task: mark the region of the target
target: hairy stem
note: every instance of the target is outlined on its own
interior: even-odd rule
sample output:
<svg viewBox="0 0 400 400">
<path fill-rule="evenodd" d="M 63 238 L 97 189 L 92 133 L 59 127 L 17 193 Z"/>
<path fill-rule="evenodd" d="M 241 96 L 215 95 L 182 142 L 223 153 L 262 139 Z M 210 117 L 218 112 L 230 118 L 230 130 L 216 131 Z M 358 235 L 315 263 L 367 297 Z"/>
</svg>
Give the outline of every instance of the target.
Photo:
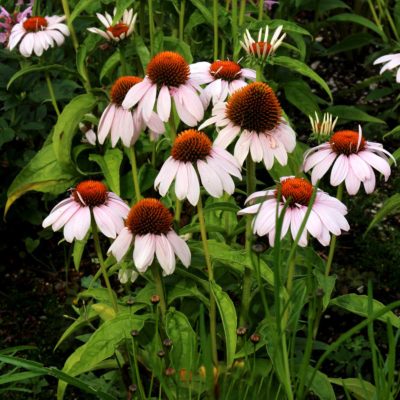
<svg viewBox="0 0 400 400">
<path fill-rule="evenodd" d="M 56 101 L 54 90 L 49 73 L 46 71 L 45 75 L 48 88 L 51 99 L 52 104 L 55 111 L 58 117 L 61 114 Z"/>
</svg>

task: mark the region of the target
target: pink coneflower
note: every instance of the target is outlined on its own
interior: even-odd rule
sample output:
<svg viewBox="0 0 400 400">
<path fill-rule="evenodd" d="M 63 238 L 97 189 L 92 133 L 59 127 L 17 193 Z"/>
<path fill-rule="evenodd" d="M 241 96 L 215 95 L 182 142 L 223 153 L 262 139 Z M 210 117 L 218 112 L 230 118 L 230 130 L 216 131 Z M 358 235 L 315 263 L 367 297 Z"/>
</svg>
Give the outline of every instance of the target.
<svg viewBox="0 0 400 400">
<path fill-rule="evenodd" d="M 138 103 L 138 109 L 141 110 L 145 121 L 148 121 L 156 104 L 157 112 L 162 121 L 168 122 L 171 112 L 171 98 L 173 98 L 177 113 L 182 121 L 189 126 L 195 126 L 204 117 L 204 108 L 197 91 L 202 91 L 190 75 L 190 69 L 188 64 L 180 54 L 174 52 L 166 51 L 158 54 L 151 60 L 147 66 L 147 74 L 143 81 L 129 90 L 122 104 L 123 107 L 129 109 Z"/>
<path fill-rule="evenodd" d="M 284 215 L 281 233 L 281 239 L 286 235 L 290 227 L 292 238 L 295 239 L 303 221 L 314 190 L 318 190 L 308 219 L 299 241 L 299 245 L 303 247 L 307 246 L 307 231 L 323 245 L 326 246 L 330 244 L 330 233 L 337 236 L 341 234 L 341 231 L 349 231 L 349 225 L 344 216 L 347 214 L 347 209 L 344 204 L 335 198 L 320 190 L 315 189 L 308 181 L 302 178 L 288 177 L 282 177 L 276 189 L 256 192 L 249 196 L 246 203 L 259 197 L 261 201 L 238 212 L 239 215 L 250 214 L 256 214 L 253 223 L 253 231 L 260 236 L 268 235 L 270 245 L 274 246 L 276 223 L 276 216 L 277 208 L 280 215 L 285 204 L 289 203 Z M 277 205 L 278 199 L 278 190 L 280 190 L 280 201 Z"/>
<path fill-rule="evenodd" d="M 80 183 L 72 190 L 69 198 L 62 201 L 53 208 L 47 218 L 43 221 L 42 226 L 45 228 L 51 226 L 54 232 L 64 227 L 64 236 L 67 242 L 71 242 L 75 239 L 80 240 L 84 239 L 91 225 L 91 212 L 92 212 L 97 226 L 102 233 L 108 237 L 113 238 L 123 229 L 124 225 L 123 220 L 128 215 L 129 207 L 124 203 L 122 199 L 112 192 L 108 192 L 106 187 L 102 182 L 98 181 L 88 180 Z"/>
<path fill-rule="evenodd" d="M 200 188 L 199 179 L 206 190 L 210 195 L 217 198 L 221 197 L 224 191 L 229 194 L 233 194 L 235 187 L 231 175 L 241 179 L 240 168 L 238 163 L 232 155 L 223 149 L 214 146 L 206 134 L 193 129 L 189 129 L 179 134 L 174 143 L 172 148 L 171 155 L 165 162 L 155 180 L 154 188 L 158 189 L 161 195 L 165 196 L 174 179 L 175 181 L 175 192 L 178 199 L 181 200 L 187 198 L 192 205 L 197 205 L 200 194 Z"/>
<path fill-rule="evenodd" d="M 380 74 L 383 74 L 386 70 L 390 70 L 393 69 L 398 68 L 398 69 L 396 75 L 396 82 L 400 83 L 400 67 L 399 69 L 400 63 L 400 53 L 396 53 L 394 54 L 390 54 L 382 56 L 375 60 L 373 64 L 375 65 L 377 64 L 384 63 L 384 66 L 380 69 Z"/>
<path fill-rule="evenodd" d="M 88 31 L 100 35 L 108 41 L 112 40 L 117 42 L 122 40 L 128 37 L 133 33 L 137 14 L 133 14 L 133 8 L 128 10 L 124 10 L 122 18 L 118 23 L 113 25 L 113 18 L 107 12 L 103 15 L 99 13 L 96 14 L 97 17 L 107 30 L 104 31 L 95 27 L 91 28 L 88 28 Z M 114 9 L 114 16 L 116 12 L 116 9 Z"/>
<path fill-rule="evenodd" d="M 34 52 L 37 56 L 41 56 L 49 47 L 54 47 L 54 45 L 61 46 L 64 42 L 66 36 L 69 36 L 69 31 L 67 25 L 64 24 L 65 16 L 48 16 L 44 17 L 38 16 L 34 16 L 23 20 L 12 28 L 11 34 L 9 40 L 8 46 L 11 51 L 20 43 L 19 48 L 20 53 L 25 57 L 30 57 Z"/>
<path fill-rule="evenodd" d="M 31 6 L 27 8 L 22 12 L 15 12 L 11 15 L 4 7 L 0 7 L 0 43 L 6 43 L 11 33 L 13 26 L 29 16 L 33 10 Z M 17 2 L 17 6 L 22 4 L 18 4 Z"/>
<path fill-rule="evenodd" d="M 270 40 L 269 39 L 269 27 L 267 26 L 265 27 L 264 34 L 262 29 L 259 30 L 257 41 L 254 40 L 250 33 L 247 29 L 243 37 L 243 42 L 240 42 L 242 47 L 246 52 L 250 56 L 260 59 L 261 61 L 265 61 L 268 57 L 273 55 L 281 44 L 286 36 L 286 33 L 284 33 L 279 37 L 282 31 L 283 27 L 281 24 L 275 31 Z"/>
<path fill-rule="evenodd" d="M 134 144 L 143 130 L 148 126 L 151 132 L 151 137 L 155 138 L 164 132 L 164 125 L 156 113 L 152 112 L 149 119 L 145 123 L 141 111 L 138 107 L 131 111 L 126 109 L 121 106 L 123 100 L 130 89 L 141 82 L 142 78 L 131 76 L 125 76 L 117 79 L 113 85 L 110 92 L 111 102 L 104 111 L 99 121 L 98 134 L 99 143 L 103 144 L 107 136 L 111 135 L 111 141 L 112 147 L 115 147 L 120 138 L 124 146 L 130 147 Z"/>
<path fill-rule="evenodd" d="M 227 102 L 215 105 L 212 111 L 212 117 L 201 125 L 200 129 L 214 123 L 220 130 L 214 144 L 225 149 L 239 134 L 239 139 L 235 145 L 234 154 L 241 166 L 249 153 L 253 161 L 258 162 L 263 161 L 267 169 L 272 168 L 275 157 L 281 165 L 287 164 L 287 152 L 292 152 L 296 144 L 294 131 L 283 118 L 281 106 L 272 89 L 266 83 L 254 82 L 234 92 Z"/>
<path fill-rule="evenodd" d="M 256 72 L 251 69 L 243 68 L 236 62 L 227 60 L 225 61 L 218 60 L 211 64 L 207 62 L 200 62 L 190 65 L 191 76 L 194 81 L 199 84 L 207 84 L 200 97 L 207 108 L 212 98 L 213 105 L 224 100 L 236 90 L 241 88 L 247 85 L 246 79 L 255 81 L 256 77 Z"/>
<path fill-rule="evenodd" d="M 354 195 L 358 192 L 361 182 L 363 183 L 366 193 L 372 193 L 375 188 L 375 176 L 373 168 L 382 173 L 385 178 L 385 182 L 389 178 L 391 171 L 387 156 L 392 157 L 389 152 L 385 150 L 381 144 L 373 142 L 366 141 L 362 135 L 361 127 L 359 127 L 359 132 L 348 130 L 339 131 L 333 134 L 329 141 L 313 148 L 306 152 L 304 159 L 303 169 L 306 172 L 312 169 L 311 179 L 314 184 L 325 175 L 329 168 L 333 165 L 330 178 L 331 185 L 337 186 L 344 181 L 346 186 L 347 191 L 350 195 Z"/>
<path fill-rule="evenodd" d="M 133 260 L 137 270 L 143 274 L 152 263 L 155 255 L 166 276 L 173 273 L 175 269 L 175 255 L 181 260 L 183 265 L 189 267 L 191 260 L 191 254 L 189 248 L 184 240 L 179 237 L 172 228 L 173 216 L 165 206 L 157 199 L 148 198 L 141 200 L 132 207 L 127 218 L 125 227 L 120 233 L 107 252 L 114 255 L 119 262 L 127 252 L 133 241 L 134 243 Z"/>
</svg>

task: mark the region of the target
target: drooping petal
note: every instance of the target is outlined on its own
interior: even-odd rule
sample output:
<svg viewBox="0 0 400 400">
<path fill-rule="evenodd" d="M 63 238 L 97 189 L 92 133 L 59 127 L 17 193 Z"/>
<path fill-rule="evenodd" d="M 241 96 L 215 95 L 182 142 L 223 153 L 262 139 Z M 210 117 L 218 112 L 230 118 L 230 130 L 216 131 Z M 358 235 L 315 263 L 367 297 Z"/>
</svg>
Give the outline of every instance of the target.
<svg viewBox="0 0 400 400">
<path fill-rule="evenodd" d="M 146 271 L 148 267 L 152 264 L 154 257 L 156 245 L 156 235 L 155 235 L 149 233 L 145 235 L 136 235 L 134 242 L 133 259 L 137 270 L 142 273 Z"/>
<path fill-rule="evenodd" d="M 166 236 L 172 247 L 175 253 L 181 261 L 182 263 L 185 267 L 189 267 L 189 266 L 191 262 L 191 253 L 189 248 L 186 242 L 175 233 L 175 231 L 171 230 Z"/>
<path fill-rule="evenodd" d="M 156 253 L 157 259 L 165 273 L 165 275 L 169 275 L 173 273 L 175 269 L 175 255 L 172 247 L 170 243 L 165 235 L 161 234 L 162 235 L 155 235 L 156 239 Z"/>
<path fill-rule="evenodd" d="M 119 263 L 121 260 L 127 252 L 132 242 L 133 238 L 133 236 L 129 229 L 125 227 L 125 228 L 121 230 L 121 231 L 108 250 L 106 254 L 112 254 Z"/>
</svg>

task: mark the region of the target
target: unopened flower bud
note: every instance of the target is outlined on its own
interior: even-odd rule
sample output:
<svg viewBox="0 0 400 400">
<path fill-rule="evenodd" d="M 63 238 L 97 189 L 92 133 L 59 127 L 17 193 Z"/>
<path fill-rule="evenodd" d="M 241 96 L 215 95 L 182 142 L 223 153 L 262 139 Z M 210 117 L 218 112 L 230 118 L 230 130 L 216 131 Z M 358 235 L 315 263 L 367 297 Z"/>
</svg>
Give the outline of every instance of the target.
<svg viewBox="0 0 400 400">
<path fill-rule="evenodd" d="M 172 346 L 173 342 L 171 339 L 168 338 L 164 340 L 163 343 L 164 347 L 169 348 Z"/>
<path fill-rule="evenodd" d="M 260 340 L 261 338 L 259 334 L 257 333 L 253 333 L 250 337 L 250 339 L 253 344 L 257 344 Z"/>
<path fill-rule="evenodd" d="M 239 336 L 244 336 L 247 332 L 247 328 L 245 327 L 238 327 L 236 331 L 238 337 Z"/>
<path fill-rule="evenodd" d="M 160 297 L 157 295 L 152 295 L 150 299 L 152 304 L 158 304 L 160 301 Z"/>
<path fill-rule="evenodd" d="M 134 337 L 135 337 L 139 336 L 139 331 L 137 330 L 132 330 L 131 332 L 131 336 Z"/>
<path fill-rule="evenodd" d="M 175 369 L 171 367 L 168 367 L 165 371 L 165 375 L 169 377 L 175 374 Z"/>
<path fill-rule="evenodd" d="M 163 358 L 165 355 L 165 351 L 161 350 L 157 352 L 157 356 L 160 358 Z"/>
</svg>

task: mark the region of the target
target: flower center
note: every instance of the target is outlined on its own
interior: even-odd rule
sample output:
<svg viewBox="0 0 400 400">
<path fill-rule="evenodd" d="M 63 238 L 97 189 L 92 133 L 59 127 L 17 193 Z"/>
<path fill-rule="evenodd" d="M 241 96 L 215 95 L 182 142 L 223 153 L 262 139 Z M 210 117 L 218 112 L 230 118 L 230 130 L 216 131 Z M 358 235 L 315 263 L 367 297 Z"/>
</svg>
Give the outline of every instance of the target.
<svg viewBox="0 0 400 400">
<path fill-rule="evenodd" d="M 124 23 L 118 23 L 118 24 L 111 26 L 110 25 L 107 29 L 107 31 L 111 32 L 114 37 L 118 37 L 119 38 L 122 34 L 126 33 L 129 29 L 128 25 L 127 25 Z"/>
<path fill-rule="evenodd" d="M 173 220 L 173 216 L 169 211 L 158 199 L 151 198 L 141 200 L 131 208 L 126 221 L 126 225 L 131 232 L 136 235 L 145 235 L 149 233 L 158 235 L 163 234 L 167 234 L 171 228 Z"/>
<path fill-rule="evenodd" d="M 78 184 L 75 189 L 73 189 L 72 193 L 75 201 L 79 203 L 83 206 L 87 206 L 92 207 L 99 206 L 105 203 L 108 197 L 107 193 L 107 189 L 105 185 L 100 181 L 88 180 L 89 181 L 84 181 Z"/>
<path fill-rule="evenodd" d="M 174 52 L 166 51 L 158 54 L 150 61 L 147 67 L 147 74 L 151 81 L 159 86 L 170 86 L 177 87 L 183 84 L 188 80 L 190 72 L 189 66 L 181 55 Z"/>
<path fill-rule="evenodd" d="M 331 146 L 332 150 L 338 154 L 343 154 L 348 155 L 356 153 L 365 149 L 365 139 L 361 136 L 360 144 L 359 141 L 360 137 L 358 132 L 353 131 L 349 130 L 342 130 L 344 131 L 339 131 L 333 134 L 329 142 Z"/>
<path fill-rule="evenodd" d="M 285 198 L 287 201 L 290 197 L 289 206 L 293 206 L 295 203 L 300 204 L 306 206 L 308 205 L 313 193 L 313 187 L 306 179 L 302 178 L 287 178 L 280 183 L 281 192 L 281 196 Z M 274 195 L 277 197 L 277 190 Z"/>
<path fill-rule="evenodd" d="M 278 125 L 282 114 L 282 110 L 279 102 L 274 92 L 266 83 L 256 82 L 248 85 L 234 92 L 227 102 L 226 113 L 227 118 L 235 124 L 243 129 L 260 133 L 271 131 Z"/>
<path fill-rule="evenodd" d="M 210 154 L 212 146 L 212 142 L 205 133 L 193 129 L 189 129 L 180 133 L 174 142 L 171 153 L 174 159 L 183 162 L 195 162 L 198 160 L 203 160 Z"/>
<path fill-rule="evenodd" d="M 269 54 L 272 46 L 267 42 L 255 42 L 251 44 L 251 49 L 254 54 L 256 54 L 260 53 L 260 55 L 263 55 L 265 50 L 265 54 Z M 266 48 L 266 50 L 264 49 Z"/>
<path fill-rule="evenodd" d="M 235 62 L 231 61 L 216 61 L 210 65 L 210 71 L 211 75 L 213 75 L 215 79 L 222 79 L 230 82 L 241 77 L 241 69 L 240 65 Z"/>
<path fill-rule="evenodd" d="M 24 21 L 23 26 L 26 31 L 31 32 L 36 32 L 43 29 L 44 28 L 48 26 L 47 20 L 43 17 L 37 16 L 35 17 L 31 17 Z"/>
<path fill-rule="evenodd" d="M 120 107 L 127 93 L 130 89 L 132 87 L 136 84 L 142 81 L 144 79 L 134 76 L 124 76 L 117 79 L 114 83 L 111 89 L 110 94 L 113 103 L 118 104 Z"/>
</svg>

